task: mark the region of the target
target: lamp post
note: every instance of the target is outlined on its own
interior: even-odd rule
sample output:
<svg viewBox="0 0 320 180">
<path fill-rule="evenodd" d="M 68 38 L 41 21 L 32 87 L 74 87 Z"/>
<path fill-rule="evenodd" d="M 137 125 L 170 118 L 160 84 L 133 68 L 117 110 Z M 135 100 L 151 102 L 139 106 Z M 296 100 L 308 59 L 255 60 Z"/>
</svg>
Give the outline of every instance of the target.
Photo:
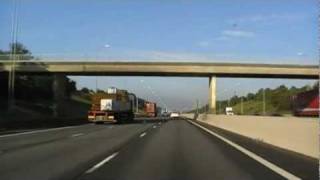
<svg viewBox="0 0 320 180">
<path fill-rule="evenodd" d="M 15 89 L 15 68 L 17 56 L 17 37 L 19 20 L 18 11 L 18 6 L 19 0 L 14 0 L 13 3 L 12 23 L 12 44 L 10 48 L 11 54 L 10 52 L 11 67 L 9 71 L 8 84 L 8 110 L 10 111 L 12 110 L 15 103 L 15 93 L 14 95 Z"/>
<path fill-rule="evenodd" d="M 265 95 L 265 89 L 263 89 L 263 115 L 267 114 L 266 113 L 266 108 Z"/>
<path fill-rule="evenodd" d="M 241 115 L 245 114 L 244 113 L 243 106 L 243 97 L 241 95 Z"/>
</svg>

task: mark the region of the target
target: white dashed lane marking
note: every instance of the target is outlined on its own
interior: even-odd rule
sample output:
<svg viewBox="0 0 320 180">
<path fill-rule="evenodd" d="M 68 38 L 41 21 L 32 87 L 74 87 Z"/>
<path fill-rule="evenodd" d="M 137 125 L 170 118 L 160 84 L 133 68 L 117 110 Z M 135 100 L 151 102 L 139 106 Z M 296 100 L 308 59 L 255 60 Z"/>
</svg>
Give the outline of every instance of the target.
<svg viewBox="0 0 320 180">
<path fill-rule="evenodd" d="M 84 135 L 83 133 L 79 133 L 71 135 L 71 137 L 76 137 Z"/>
<path fill-rule="evenodd" d="M 116 152 L 114 153 L 103 160 L 97 164 L 95 165 L 91 168 L 84 173 L 87 174 L 88 174 L 93 172 L 102 166 L 106 163 L 108 162 L 116 156 L 118 155 L 118 152 Z"/>
<path fill-rule="evenodd" d="M 145 132 L 141 134 L 140 137 L 140 138 L 144 137 L 147 133 Z"/>
</svg>

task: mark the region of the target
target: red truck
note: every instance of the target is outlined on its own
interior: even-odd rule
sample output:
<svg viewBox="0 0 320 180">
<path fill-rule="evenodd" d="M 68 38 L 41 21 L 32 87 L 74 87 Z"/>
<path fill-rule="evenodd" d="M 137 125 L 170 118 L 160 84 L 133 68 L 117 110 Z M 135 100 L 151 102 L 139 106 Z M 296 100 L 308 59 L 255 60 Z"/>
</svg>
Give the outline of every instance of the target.
<svg viewBox="0 0 320 180">
<path fill-rule="evenodd" d="M 315 90 L 312 90 L 300 93 L 296 95 L 292 96 L 292 106 L 293 114 L 296 116 L 319 116 L 319 90 L 317 89 L 313 89 Z"/>
<path fill-rule="evenodd" d="M 156 103 L 149 102 L 145 102 L 144 107 L 145 112 L 148 117 L 156 117 L 157 115 L 157 107 Z"/>
</svg>

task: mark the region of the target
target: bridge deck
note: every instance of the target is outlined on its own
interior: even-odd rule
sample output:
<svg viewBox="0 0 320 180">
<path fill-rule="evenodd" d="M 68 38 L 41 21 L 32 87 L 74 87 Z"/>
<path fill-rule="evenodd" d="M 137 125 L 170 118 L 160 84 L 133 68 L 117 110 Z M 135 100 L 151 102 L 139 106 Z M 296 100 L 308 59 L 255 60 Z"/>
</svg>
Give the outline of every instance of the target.
<svg viewBox="0 0 320 180">
<path fill-rule="evenodd" d="M 16 72 L 26 74 L 42 74 L 59 73 L 69 75 L 98 75 L 121 76 L 186 76 L 207 77 L 211 76 L 224 77 L 248 77 L 253 78 L 257 77 L 270 78 L 287 78 L 310 79 L 319 79 L 319 68 L 315 65 L 289 65 L 267 64 L 249 64 L 227 63 L 203 63 L 181 62 L 182 63 L 174 62 L 109 62 L 111 61 L 103 62 L 87 62 L 75 61 L 71 62 L 51 61 L 18 61 L 15 66 Z M 0 61 L 0 72 L 5 72 L 11 70 L 12 63 L 8 61 Z"/>
</svg>

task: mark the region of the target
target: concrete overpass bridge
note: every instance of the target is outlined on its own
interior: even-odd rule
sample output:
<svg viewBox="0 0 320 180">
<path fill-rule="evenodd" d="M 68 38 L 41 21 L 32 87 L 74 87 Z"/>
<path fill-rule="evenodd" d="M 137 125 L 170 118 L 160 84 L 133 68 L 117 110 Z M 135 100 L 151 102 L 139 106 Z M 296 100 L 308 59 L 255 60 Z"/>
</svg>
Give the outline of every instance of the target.
<svg viewBox="0 0 320 180">
<path fill-rule="evenodd" d="M 169 76 L 192 77 L 209 77 L 209 105 L 212 112 L 215 112 L 216 104 L 216 77 L 234 77 L 257 78 L 277 78 L 300 79 L 318 79 L 320 74 L 319 67 L 315 65 L 289 65 L 267 64 L 250 64 L 228 63 L 204 63 L 182 62 L 113 62 L 109 61 L 93 62 L 76 61 L 68 62 L 64 62 L 60 60 L 40 61 L 21 61 L 11 62 L 8 60 L 0 61 L 0 73 L 5 73 L 14 69 L 15 72 L 19 74 L 35 75 L 48 74 L 55 74 L 55 83 L 57 91 L 63 89 L 63 75 L 83 75 L 87 76 L 91 75 L 112 76 Z"/>
</svg>

